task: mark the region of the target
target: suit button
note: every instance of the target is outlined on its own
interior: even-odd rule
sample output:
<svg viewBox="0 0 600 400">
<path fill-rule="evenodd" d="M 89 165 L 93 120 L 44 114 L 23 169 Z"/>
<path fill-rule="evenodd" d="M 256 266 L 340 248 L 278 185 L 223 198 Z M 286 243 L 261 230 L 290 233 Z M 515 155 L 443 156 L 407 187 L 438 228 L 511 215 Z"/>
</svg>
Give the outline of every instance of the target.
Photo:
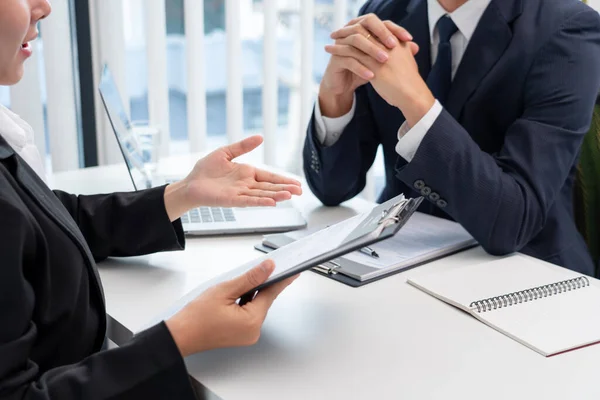
<svg viewBox="0 0 600 400">
<path fill-rule="evenodd" d="M 429 200 L 430 200 L 435 203 L 436 202 L 439 200 L 440 200 L 440 198 L 439 194 L 435 192 L 431 192 L 429 195 Z"/>
<path fill-rule="evenodd" d="M 443 199 L 439 199 L 436 203 L 438 207 L 443 208 L 445 208 L 447 206 L 447 202 Z"/>
<path fill-rule="evenodd" d="M 430 195 L 432 191 L 430 187 L 426 186 L 420 190 L 422 191 L 420 192 L 422 196 L 426 197 Z"/>
<path fill-rule="evenodd" d="M 418 180 L 414 182 L 414 187 L 418 190 L 420 190 L 424 188 L 425 186 L 425 182 L 422 180 Z"/>
</svg>

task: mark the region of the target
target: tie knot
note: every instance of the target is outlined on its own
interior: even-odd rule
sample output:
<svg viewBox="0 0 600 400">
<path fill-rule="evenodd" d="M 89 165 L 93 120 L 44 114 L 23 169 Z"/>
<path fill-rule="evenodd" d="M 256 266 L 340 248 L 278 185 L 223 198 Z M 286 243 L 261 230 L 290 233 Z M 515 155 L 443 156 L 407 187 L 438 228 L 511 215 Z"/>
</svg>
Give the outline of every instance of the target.
<svg viewBox="0 0 600 400">
<path fill-rule="evenodd" d="M 437 26 L 439 34 L 440 39 L 440 43 L 448 43 L 453 35 L 458 31 L 458 27 L 456 25 L 448 15 L 445 15 L 438 21 Z"/>
</svg>

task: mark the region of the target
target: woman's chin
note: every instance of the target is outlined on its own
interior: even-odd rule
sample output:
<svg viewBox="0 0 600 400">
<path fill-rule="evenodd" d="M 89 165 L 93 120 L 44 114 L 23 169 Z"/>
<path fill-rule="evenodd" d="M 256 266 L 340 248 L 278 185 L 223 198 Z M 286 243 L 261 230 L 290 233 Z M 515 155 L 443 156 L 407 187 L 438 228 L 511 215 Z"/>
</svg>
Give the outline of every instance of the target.
<svg viewBox="0 0 600 400">
<path fill-rule="evenodd" d="M 0 86 L 9 86 L 14 85 L 18 83 L 22 80 L 24 73 L 24 69 L 22 65 L 16 68 L 11 71 L 5 71 L 8 73 L 0 73 Z"/>
</svg>

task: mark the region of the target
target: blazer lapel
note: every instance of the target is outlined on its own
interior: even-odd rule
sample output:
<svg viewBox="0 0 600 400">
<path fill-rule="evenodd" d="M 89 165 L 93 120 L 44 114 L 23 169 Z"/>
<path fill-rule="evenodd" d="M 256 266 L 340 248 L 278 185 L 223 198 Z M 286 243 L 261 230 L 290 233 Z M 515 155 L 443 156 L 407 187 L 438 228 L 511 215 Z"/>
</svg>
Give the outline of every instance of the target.
<svg viewBox="0 0 600 400">
<path fill-rule="evenodd" d="M 431 41 L 429 31 L 429 27 L 427 5 L 427 0 L 412 0 L 406 9 L 406 15 L 397 23 L 408 31 L 413 37 L 413 41 L 418 44 L 420 49 L 415 58 L 418 65 L 421 77 L 426 80 L 431 68 L 431 56 L 430 45 Z"/>
<path fill-rule="evenodd" d="M 87 259 L 88 268 L 93 275 L 96 288 L 100 297 L 102 307 L 104 304 L 104 295 L 98 272 L 95 266 L 95 262 L 88 245 L 79 228 L 71 216 L 66 210 L 63 205 L 54 194 L 29 166 L 18 156 L 2 137 L 0 137 L 0 159 L 5 159 L 11 157 L 15 157 L 16 167 L 16 174 L 15 178 L 21 185 L 24 190 L 28 192 L 32 200 L 58 225 L 73 239 Z"/>
<path fill-rule="evenodd" d="M 522 0 L 492 0 L 482 17 L 470 41 L 453 81 L 446 105 L 447 110 L 458 120 L 465 104 L 477 88 L 480 83 L 502 56 L 512 39 L 512 31 L 509 25 L 522 13 Z"/>
</svg>

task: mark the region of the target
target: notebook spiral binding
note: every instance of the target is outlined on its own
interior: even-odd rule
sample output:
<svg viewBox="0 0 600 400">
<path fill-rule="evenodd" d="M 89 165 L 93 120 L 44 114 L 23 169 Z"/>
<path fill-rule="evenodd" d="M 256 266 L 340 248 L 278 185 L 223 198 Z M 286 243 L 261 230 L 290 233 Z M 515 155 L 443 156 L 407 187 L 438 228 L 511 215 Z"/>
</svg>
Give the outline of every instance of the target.
<svg viewBox="0 0 600 400">
<path fill-rule="evenodd" d="M 541 286 L 503 295 L 472 302 L 470 305 L 470 309 L 478 313 L 487 312 L 505 307 L 509 307 L 514 305 L 547 297 L 573 290 L 581 289 L 590 285 L 588 278 L 584 276 L 575 278 L 542 286 Z"/>
</svg>

